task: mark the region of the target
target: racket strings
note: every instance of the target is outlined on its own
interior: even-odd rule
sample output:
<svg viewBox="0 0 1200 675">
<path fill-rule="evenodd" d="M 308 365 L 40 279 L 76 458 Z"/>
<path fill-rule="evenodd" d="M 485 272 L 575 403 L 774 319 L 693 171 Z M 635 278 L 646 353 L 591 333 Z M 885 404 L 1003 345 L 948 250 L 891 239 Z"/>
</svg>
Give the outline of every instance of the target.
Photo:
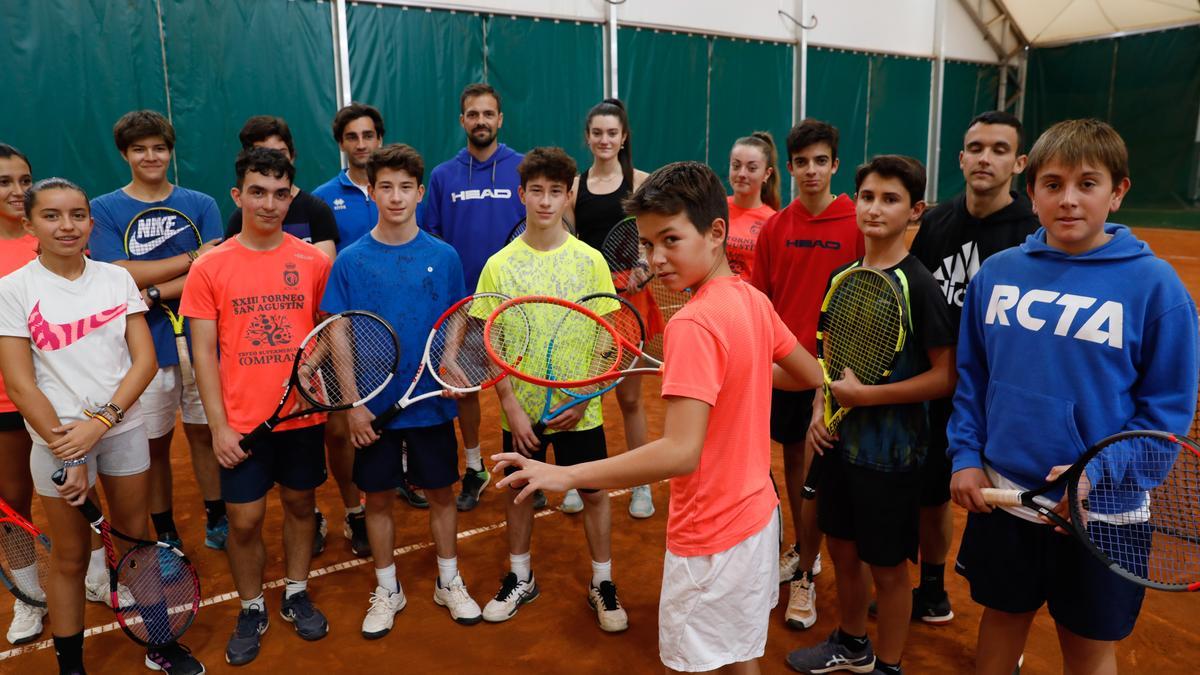
<svg viewBox="0 0 1200 675">
<path fill-rule="evenodd" d="M 849 274 L 831 293 L 828 304 L 821 317 L 821 329 L 823 337 L 823 355 L 832 377 L 838 378 L 845 368 L 850 368 L 864 384 L 876 384 L 889 373 L 897 352 L 897 345 L 903 329 L 901 312 L 895 292 L 884 278 L 876 273 Z"/>
<path fill-rule="evenodd" d="M 590 298 L 580 303 L 581 306 L 597 314 L 615 330 L 616 334 L 629 343 L 640 348 L 644 339 L 644 332 L 640 318 L 631 306 L 611 297 Z M 615 361 L 606 356 L 594 364 L 581 365 L 578 370 L 589 373 L 582 377 L 570 379 L 584 379 L 613 370 L 625 370 L 637 367 L 639 358 L 633 350 L 624 347 Z M 611 332 L 585 315 L 579 312 L 572 312 L 565 316 L 573 323 L 581 317 L 590 320 L 594 331 L 594 338 L 601 350 L 613 349 L 616 345 Z M 577 397 L 583 397 L 611 387 L 614 383 L 608 380 L 587 385 L 561 388 Z M 560 364 L 552 359 L 551 368 L 561 368 Z M 598 368 L 604 368 L 598 372 L 592 372 Z"/>
<path fill-rule="evenodd" d="M 615 288 L 620 292 L 639 289 L 650 279 L 649 269 L 644 250 L 641 245 L 635 219 L 630 218 L 621 221 L 609 231 L 601 245 L 601 252 L 612 274 Z"/>
<path fill-rule="evenodd" d="M 491 327 L 487 334 L 488 347 L 492 352 L 488 357 L 501 360 L 509 366 L 525 372 L 524 364 L 528 362 L 527 355 L 534 333 L 530 317 L 522 304 L 511 304 L 490 320 Z M 491 315 L 477 310 L 473 314 L 474 318 Z"/>
<path fill-rule="evenodd" d="M 44 601 L 50 568 L 50 551 L 47 540 L 42 536 L 35 536 L 22 526 L 10 521 L 0 521 L 0 569 L 19 592 L 29 599 L 33 600 Z"/>
<path fill-rule="evenodd" d="M 1126 571 L 1150 582 L 1172 585 L 1200 582 L 1200 451 L 1188 441 L 1165 436 L 1137 435 L 1110 445 L 1089 461 L 1079 482 L 1072 506 L 1077 525 L 1086 524 L 1085 532 L 1092 543 L 1114 563 Z"/>
<path fill-rule="evenodd" d="M 660 279 L 654 277 L 647 283 L 645 288 L 648 293 L 650 306 L 646 308 L 647 319 L 649 323 L 647 327 L 647 338 L 643 347 L 643 352 L 662 362 L 664 354 L 664 346 L 665 325 L 686 303 L 692 297 L 688 291 L 675 291 L 666 286 Z M 649 315 L 656 312 L 660 320 L 656 322 Z"/>
<path fill-rule="evenodd" d="M 436 331 L 429 346 L 429 367 L 433 376 L 444 386 L 461 389 L 475 388 L 500 377 L 503 372 L 488 355 L 484 347 L 484 319 L 477 317 L 481 310 L 478 306 L 472 309 L 479 301 L 464 304 L 444 319 Z M 504 344 L 506 355 L 512 347 L 504 338 L 498 337 L 494 329 L 492 338 Z"/>
<path fill-rule="evenodd" d="M 127 588 L 133 600 L 133 605 L 120 608 L 122 623 L 138 639 L 150 645 L 162 645 L 177 639 L 190 625 L 199 602 L 199 583 L 195 571 L 186 560 L 169 549 L 161 546 L 141 546 L 133 549 L 125 555 L 118 566 L 117 575 L 119 584 Z"/>
<path fill-rule="evenodd" d="M 315 404 L 331 408 L 348 407 L 374 392 L 387 382 L 394 369 L 398 356 L 394 335 L 387 325 L 372 315 L 355 313 L 340 316 L 329 323 L 309 339 L 302 352 L 298 372 L 299 385 L 308 399 Z"/>
<path fill-rule="evenodd" d="M 629 351 L 621 349 L 616 335 L 601 323 L 579 310 L 546 303 L 533 311 L 560 313 L 561 317 L 549 339 L 546 350 L 546 380 L 576 381 L 591 379 L 619 369 L 624 356 Z M 585 395 L 608 386 L 610 382 L 603 381 L 570 388 L 576 393 Z M 610 306 L 615 301 L 609 300 Z"/>
</svg>

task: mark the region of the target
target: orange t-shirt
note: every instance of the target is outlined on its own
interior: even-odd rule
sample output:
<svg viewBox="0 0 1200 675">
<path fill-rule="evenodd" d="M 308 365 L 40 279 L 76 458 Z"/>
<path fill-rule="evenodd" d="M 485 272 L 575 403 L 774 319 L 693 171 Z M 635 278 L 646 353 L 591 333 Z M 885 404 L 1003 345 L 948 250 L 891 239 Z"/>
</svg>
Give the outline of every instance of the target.
<svg viewBox="0 0 1200 675">
<path fill-rule="evenodd" d="M 220 380 L 228 424 L 239 433 L 247 433 L 270 417 L 291 374 L 297 348 L 313 327 L 331 267 L 330 259 L 317 248 L 285 233 L 282 244 L 269 252 L 246 249 L 235 236 L 196 261 L 188 274 L 179 311 L 186 317 L 216 321 L 220 359 Z M 324 421 L 323 413 L 291 420 L 276 427 L 281 430 L 311 426 Z"/>
<path fill-rule="evenodd" d="M 736 205 L 733 196 L 727 197 L 729 210 L 729 228 L 726 246 L 726 250 L 731 269 L 745 280 L 750 282 L 754 259 L 754 248 L 761 229 L 768 219 L 775 214 L 776 210 L 764 204 L 754 209 L 744 209 Z"/>
<path fill-rule="evenodd" d="M 22 267 L 37 257 L 38 241 L 34 236 L 26 234 L 15 239 L 0 240 L 0 277 L 6 276 Z M 18 410 L 7 394 L 2 377 L 0 377 L 0 413 L 10 413 Z"/>
<path fill-rule="evenodd" d="M 789 354 L 798 344 L 764 294 L 736 276 L 715 278 L 705 283 L 694 296 L 666 325 L 662 396 L 701 400 L 711 406 L 701 459 L 695 472 L 671 479 L 666 548 L 678 556 L 711 555 L 728 549 L 761 530 L 772 517 L 779 502 L 770 477 L 771 454 L 769 420 L 773 363 Z"/>
</svg>

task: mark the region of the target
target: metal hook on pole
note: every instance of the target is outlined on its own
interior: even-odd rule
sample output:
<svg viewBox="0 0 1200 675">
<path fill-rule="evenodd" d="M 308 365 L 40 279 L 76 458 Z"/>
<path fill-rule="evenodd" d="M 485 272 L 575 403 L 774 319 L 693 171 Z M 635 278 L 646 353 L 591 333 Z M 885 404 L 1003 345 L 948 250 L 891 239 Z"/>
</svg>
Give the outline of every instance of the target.
<svg viewBox="0 0 1200 675">
<path fill-rule="evenodd" d="M 781 16 L 787 19 L 800 28 L 806 30 L 812 30 L 816 28 L 818 24 L 818 19 L 815 14 L 810 15 L 810 23 L 806 24 L 802 22 L 789 13 L 781 9 L 776 12 Z"/>
</svg>

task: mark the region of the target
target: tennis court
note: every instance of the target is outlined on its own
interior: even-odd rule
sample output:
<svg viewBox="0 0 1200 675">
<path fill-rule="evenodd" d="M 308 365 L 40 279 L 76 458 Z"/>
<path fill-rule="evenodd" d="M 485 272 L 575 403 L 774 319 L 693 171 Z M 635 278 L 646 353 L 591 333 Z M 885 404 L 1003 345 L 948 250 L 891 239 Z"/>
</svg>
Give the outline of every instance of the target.
<svg viewBox="0 0 1200 675">
<path fill-rule="evenodd" d="M 315 643 L 303 642 L 278 615 L 284 566 L 278 539 L 282 516 L 270 497 L 266 527 L 271 621 L 259 658 L 236 672 L 270 673 L 301 664 L 308 673 L 369 671 L 382 667 L 420 673 L 483 671 L 497 673 L 607 673 L 617 669 L 630 673 L 659 672 L 657 612 L 666 518 L 666 484 L 655 485 L 656 516 L 638 522 L 627 516 L 628 490 L 614 492 L 612 529 L 614 576 L 631 621 L 628 632 L 608 635 L 597 628 L 585 594 L 590 559 L 582 535 L 582 519 L 556 510 L 562 495 L 551 495 L 548 509 L 538 513 L 533 552 L 542 595 L 503 624 L 456 625 L 431 599 L 436 568 L 427 515 L 401 502 L 395 507 L 397 572 L 409 600 L 390 635 L 377 641 L 365 641 L 358 631 L 375 581 L 370 560 L 355 558 L 338 529 L 342 509 L 332 479 L 318 490 L 319 505 L 331 522 L 326 552 L 314 560 L 310 592 L 331 623 L 329 636 Z M 203 548 L 203 514 L 193 481 L 176 480 L 177 519 L 188 552 L 201 575 L 204 605 L 184 640 L 212 672 L 229 672 L 222 655 L 239 607 L 225 554 Z M 1200 655 L 1200 629 L 1196 625 L 1195 596 L 1151 591 L 1134 632 L 1117 647 L 1122 673 L 1183 673 Z M 908 672 L 947 675 L 971 671 L 980 608 L 970 601 L 964 580 L 948 573 L 947 584 L 957 618 L 945 627 L 913 623 L 903 661 Z M 459 515 L 459 565 L 473 596 L 480 602 L 494 592 L 508 564 L 502 498 L 490 489 L 477 509 Z M 789 672 L 783 660 L 788 651 L 820 641 L 837 625 L 832 570 L 817 577 L 819 620 L 803 633 L 784 626 L 785 595 L 774 612 L 762 669 L 766 673 Z M 126 673 L 139 652 L 113 622 L 111 610 L 91 602 L 86 611 L 86 649 L 91 673 Z M 1175 267 L 1195 298 L 1200 295 L 1200 233 L 1142 228 L 1136 233 Z M 1061 664 L 1054 626 L 1044 611 L 1035 623 L 1026 649 L 1023 673 L 1057 673 Z M 53 673 L 56 661 L 46 633 L 46 640 L 0 652 L 0 673 Z M 605 420 L 610 449 L 624 448 L 620 411 L 612 397 L 605 397 Z M 484 456 L 497 450 L 495 397 L 484 393 Z M 652 435 L 662 429 L 662 406 L 655 380 L 647 379 L 644 386 Z M 182 478 L 191 473 L 181 432 L 173 446 L 174 470 Z M 955 547 L 966 513 L 955 507 Z M 10 621 L 11 602 L 0 603 L 0 626 Z M 774 472 L 782 476 L 782 460 L 776 445 Z M 42 519 L 35 501 L 35 521 Z"/>
</svg>

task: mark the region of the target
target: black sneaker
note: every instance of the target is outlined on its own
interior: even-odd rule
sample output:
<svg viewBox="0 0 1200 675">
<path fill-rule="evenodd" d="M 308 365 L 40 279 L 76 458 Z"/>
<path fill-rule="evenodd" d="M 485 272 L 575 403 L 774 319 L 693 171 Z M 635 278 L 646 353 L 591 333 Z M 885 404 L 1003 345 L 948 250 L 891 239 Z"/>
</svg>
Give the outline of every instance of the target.
<svg viewBox="0 0 1200 675">
<path fill-rule="evenodd" d="M 533 506 L 535 510 L 541 510 L 547 507 L 547 499 L 545 493 L 539 489 L 535 491 L 533 498 Z"/>
<path fill-rule="evenodd" d="M 426 509 L 430 507 L 425 497 L 404 481 L 400 486 L 396 488 L 397 495 L 404 499 L 410 506 L 420 509 Z"/>
<path fill-rule="evenodd" d="M 914 589 L 912 599 L 912 619 L 931 624 L 939 625 L 948 623 L 955 617 L 947 593 L 943 591 L 940 596 L 920 592 L 920 589 Z"/>
<path fill-rule="evenodd" d="M 350 542 L 353 553 L 360 557 L 366 557 L 371 554 L 370 545 L 367 533 L 365 510 L 360 512 L 346 514 L 343 534 Z"/>
<path fill-rule="evenodd" d="M 206 672 L 204 666 L 191 654 L 191 650 L 178 642 L 172 642 L 164 646 L 148 649 L 145 658 L 145 666 L 151 670 L 164 672 L 170 675 L 202 675 Z"/>
<path fill-rule="evenodd" d="M 467 468 L 462 479 L 462 489 L 456 501 L 457 510 L 461 512 L 469 511 L 475 508 L 479 502 L 484 490 L 490 482 L 491 475 L 486 468 L 477 471 Z"/>
<path fill-rule="evenodd" d="M 259 652 L 261 641 L 261 635 L 268 629 L 269 623 L 266 613 L 256 608 L 241 609 L 238 616 L 235 631 L 228 641 L 225 654 L 226 662 L 232 665 L 243 665 L 249 663 L 255 659 Z"/>
<path fill-rule="evenodd" d="M 314 514 L 314 533 L 312 549 L 312 557 L 317 557 L 324 551 L 326 543 L 326 536 L 328 528 L 325 516 L 318 510 Z"/>
<path fill-rule="evenodd" d="M 306 591 L 302 591 L 288 598 L 284 598 L 280 612 L 283 618 L 294 625 L 298 635 L 305 640 L 312 641 L 321 639 L 328 633 L 329 627 L 326 618 L 312 603 Z"/>
</svg>

